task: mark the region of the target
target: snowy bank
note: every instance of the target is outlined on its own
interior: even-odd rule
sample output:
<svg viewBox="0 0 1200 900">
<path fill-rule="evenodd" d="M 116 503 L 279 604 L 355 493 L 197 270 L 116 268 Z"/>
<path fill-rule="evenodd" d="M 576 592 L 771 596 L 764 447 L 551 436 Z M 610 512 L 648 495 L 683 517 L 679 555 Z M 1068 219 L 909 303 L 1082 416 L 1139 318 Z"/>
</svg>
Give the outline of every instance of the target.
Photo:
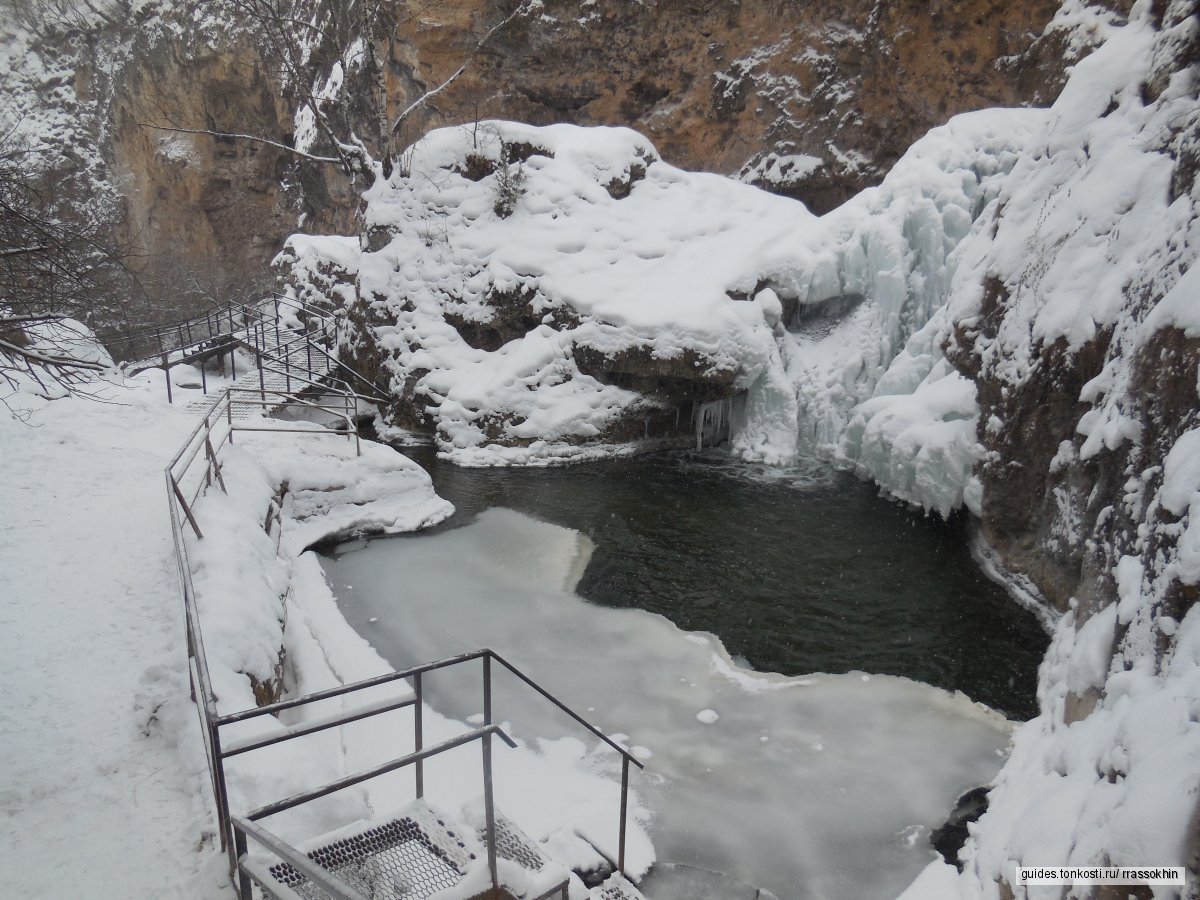
<svg viewBox="0 0 1200 900">
<path fill-rule="evenodd" d="M 360 457 L 344 436 L 321 432 L 295 439 L 238 432 L 235 443 L 223 451 L 222 476 L 227 492 L 215 486 L 196 504 L 196 517 L 204 539 L 188 538 L 188 552 L 218 710 L 222 714 L 391 672 L 392 668 L 344 622 L 309 545 L 332 537 L 416 530 L 444 519 L 454 508 L 435 494 L 425 471 L 387 446 L 364 441 Z M 580 740 L 498 748 L 497 791 L 500 812 L 538 842 L 559 872 L 596 863 L 595 850 L 571 835 L 586 834 L 615 858 L 616 792 L 611 768 Z M 415 750 L 411 710 L 352 723 L 226 760 L 226 775 L 232 811 L 249 809 L 393 760 Z M 271 819 L 270 829 L 300 846 L 357 823 L 382 822 L 417 799 L 411 769 L 369 781 Z M 222 741 L 238 743 L 366 705 L 411 697 L 407 682 L 394 682 L 285 712 L 278 717 L 263 716 L 221 728 Z M 479 766 L 466 751 L 425 764 L 425 796 L 443 815 L 470 822 L 482 788 Z M 635 795 L 631 799 L 627 861 L 632 875 L 646 871 L 654 856 L 645 828 L 646 813 Z M 459 736 L 469 728 L 426 707 L 421 711 L 425 746 Z M 281 528 L 275 527 L 268 512 L 281 496 Z M 162 706 L 188 706 L 187 697 L 163 696 Z M 548 790 L 532 793 L 521 787 L 537 782 Z"/>
<path fill-rule="evenodd" d="M 195 425 L 195 416 L 166 405 L 160 383 L 148 374 L 124 386 L 99 384 L 109 403 L 69 397 L 51 402 L 27 391 L 5 398 L 18 414 L 0 419 L 0 445 L 11 474 L 0 495 L 5 514 L 0 536 L 6 685 L 2 758 L 10 777 L 3 790 L 3 866 L 15 891 L 27 895 L 226 897 L 230 889 L 224 854 L 219 852 L 203 744 L 188 686 L 187 658 L 161 470 Z M 344 436 L 318 432 L 302 437 L 241 433 L 222 452 L 224 493 L 215 483 L 193 508 L 204 539 L 187 538 L 213 684 L 221 713 L 248 709 L 276 696 L 308 692 L 392 671 L 343 620 L 308 545 L 331 536 L 411 530 L 436 522 L 452 512 L 419 467 L 389 448 L 365 441 L 361 458 Z M 567 835 L 616 830 L 616 785 L 581 743 L 551 743 L 500 753 L 502 779 L 555 785 L 570 806 L 549 808 L 535 795 L 508 790 L 502 812 L 537 838 L 549 838 L 561 865 L 595 864 L 595 851 Z M 388 761 L 412 748 L 412 725 L 397 719 L 405 713 L 358 722 L 226 761 L 234 812 Z M 410 775 L 386 777 L 272 820 L 271 827 L 299 844 L 339 827 L 406 807 L 414 794 Z M 426 768 L 426 795 L 445 812 L 467 816 L 481 789 L 476 755 Z M 264 717 L 222 729 L 228 741 L 274 732 L 341 706 L 341 699 L 306 714 Z M 644 871 L 653 858 L 639 801 L 631 799 L 630 871 Z M 425 709 L 425 741 L 434 742 L 459 734 L 468 727 Z M 264 513 L 282 495 L 282 526 L 264 530 Z M 408 694 L 402 683 L 376 689 L 367 701 Z"/>
</svg>

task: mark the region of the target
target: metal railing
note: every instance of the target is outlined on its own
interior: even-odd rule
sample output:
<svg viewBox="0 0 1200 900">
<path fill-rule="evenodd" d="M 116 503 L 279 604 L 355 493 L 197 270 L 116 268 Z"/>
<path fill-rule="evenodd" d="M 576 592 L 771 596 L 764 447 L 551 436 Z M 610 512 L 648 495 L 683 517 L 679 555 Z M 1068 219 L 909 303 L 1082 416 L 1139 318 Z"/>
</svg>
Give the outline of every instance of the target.
<svg viewBox="0 0 1200 900">
<path fill-rule="evenodd" d="M 263 806 L 245 815 L 251 823 L 401 768 L 413 766 L 415 796 L 424 799 L 424 760 L 478 739 L 482 742 L 485 820 L 489 871 L 494 887 L 498 887 L 496 870 L 491 735 L 496 734 L 513 748 L 516 744 L 494 724 L 492 696 L 494 661 L 622 757 L 622 768 L 616 868 L 625 876 L 626 844 L 630 766 L 645 768 L 643 763 L 494 650 L 482 649 L 244 711 L 215 717 L 217 728 L 408 679 L 413 695 L 365 705 L 219 748 L 222 773 L 225 759 L 387 712 L 413 708 L 413 752 L 359 772 Z M 479 659 L 482 663 L 483 726 L 428 747 L 424 745 L 423 709 L 424 676 L 435 671 L 453 668 Z M 244 854 L 244 845 L 238 846 L 235 835 L 234 850 L 239 860 Z"/>
<path fill-rule="evenodd" d="M 167 353 L 248 328 L 255 322 L 264 318 L 278 319 L 282 309 L 291 308 L 304 311 L 308 316 L 324 316 L 328 315 L 290 297 L 272 292 L 265 292 L 244 302 L 232 302 L 219 305 L 194 316 L 161 324 L 107 331 L 101 335 L 106 347 L 114 358 L 127 363 L 158 358 Z"/>
<path fill-rule="evenodd" d="M 227 493 L 219 456 L 226 445 L 233 443 L 236 431 L 271 431 L 329 434 L 324 430 L 265 427 L 240 424 L 234 420 L 234 389 L 226 389 L 213 403 L 164 470 L 175 558 L 184 610 L 190 686 L 199 716 L 223 850 L 228 850 L 229 830 L 228 802 L 218 716 L 201 632 L 184 524 L 188 524 L 197 539 L 204 539 L 194 511 L 197 501 L 214 483 Z M 352 416 L 346 413 L 344 417 L 358 455 L 361 448 Z M 289 401 L 324 409 L 320 405 L 285 397 Z M 273 517 L 269 509 L 264 527 L 268 531 Z M 260 402 L 265 402 L 267 394 L 279 392 L 264 391 Z M 330 406 L 327 410 L 336 415 L 341 410 Z M 354 402 L 353 397 L 347 397 L 347 408 Z"/>
<path fill-rule="evenodd" d="M 264 389 L 267 373 L 284 378 L 285 390 L 291 391 L 293 382 L 302 386 L 299 390 L 322 387 L 326 380 L 340 381 L 361 399 L 378 404 L 390 400 L 374 383 L 339 359 L 334 351 L 337 341 L 337 319 L 332 313 L 309 306 L 286 295 L 268 294 L 249 304 L 228 304 L 191 319 L 123 333 L 117 343 L 110 339 L 107 344 L 114 357 L 130 356 L 129 349 L 140 346 L 142 355 L 132 354 L 141 361 L 123 363 L 124 370 L 131 375 L 154 367 L 163 371 L 168 402 L 175 402 L 170 369 L 183 363 L 198 363 L 202 394 L 208 395 L 208 375 L 205 364 L 212 357 L 230 356 L 230 376 L 236 381 L 238 376 L 235 350 L 240 347 L 253 354 L 260 387 Z M 293 321 L 284 323 L 285 312 Z"/>
<path fill-rule="evenodd" d="M 630 767 L 644 768 L 642 762 L 493 650 L 484 649 L 238 712 L 219 715 L 208 668 L 188 553 L 187 523 L 196 541 L 204 537 L 195 513 L 196 504 L 213 483 L 227 492 L 221 461 L 223 448 L 234 442 L 237 431 L 268 431 L 327 434 L 325 430 L 241 423 L 236 419 L 242 407 L 273 408 L 285 402 L 325 412 L 344 423 L 358 453 L 362 452 L 354 419 L 358 397 L 345 381 L 319 382 L 303 375 L 263 365 L 260 354 L 260 371 L 297 379 L 296 391 L 268 388 L 261 373 L 259 388 L 228 388 L 219 395 L 165 469 L 171 527 L 184 611 L 190 687 L 199 714 L 222 850 L 228 854 L 231 875 L 245 899 L 249 900 L 249 874 L 244 864 L 248 838 L 280 855 L 338 900 L 353 900 L 360 896 L 335 877 L 304 857 L 257 824 L 262 819 L 398 769 L 412 767 L 416 797 L 424 798 L 424 764 L 427 759 L 475 741 L 481 742 L 488 863 L 493 886 L 497 887 L 495 813 L 492 798 L 492 735 L 514 747 L 514 742 L 494 723 L 492 705 L 492 663 L 497 663 L 621 756 L 622 763 L 617 866 L 624 875 Z M 236 818 L 230 812 L 225 770 L 227 759 L 349 723 L 405 708 L 413 708 L 413 752 L 368 769 L 266 805 Z M 424 745 L 423 680 L 428 673 L 481 660 L 484 726 L 433 745 Z M 364 705 L 246 740 L 227 743 L 222 738 L 222 727 L 406 679 L 410 682 L 412 695 Z M 338 399 L 328 403 L 296 397 L 299 392 L 316 388 Z M 265 529 L 281 514 L 274 508 L 267 513 Z M 259 322 L 258 333 L 265 336 L 266 323 Z"/>
<path fill-rule="evenodd" d="M 164 324 L 123 330 L 116 334 L 102 335 L 106 347 L 114 359 L 128 363 L 158 357 L 176 350 L 229 334 L 245 326 L 246 318 L 253 304 L 230 304 L 213 308 L 200 315 Z"/>
<path fill-rule="evenodd" d="M 216 401 L 166 469 L 171 526 L 184 608 L 191 689 L 199 713 L 222 849 L 228 853 L 231 874 L 240 886 L 248 883 L 242 867 L 247 835 L 261 843 L 267 832 L 235 823 L 229 806 L 225 768 L 228 759 L 311 734 L 392 711 L 413 708 L 413 752 L 368 769 L 249 811 L 242 819 L 250 823 L 401 768 L 413 767 L 415 795 L 424 798 L 424 760 L 476 740 L 482 743 L 486 832 L 490 875 L 496 883 L 495 812 L 492 797 L 492 734 L 497 734 L 512 747 L 516 744 L 494 724 L 492 696 L 493 663 L 498 664 L 622 757 L 617 869 L 625 873 L 629 778 L 631 767 L 644 768 L 643 763 L 494 650 L 483 649 L 235 713 L 218 714 L 209 674 L 191 572 L 184 522 L 189 523 L 196 539 L 204 539 L 192 508 L 212 483 L 226 490 L 219 455 L 238 430 L 258 430 L 236 425 L 228 416 L 231 405 L 228 392 Z M 425 746 L 423 707 L 424 677 L 433 672 L 477 661 L 482 663 L 483 726 L 437 744 Z M 408 679 L 412 695 L 363 705 L 245 740 L 225 743 L 221 731 L 223 727 Z M 331 894 L 336 898 L 354 898 L 353 891 Z"/>
<path fill-rule="evenodd" d="M 204 492 L 215 483 L 226 492 L 219 455 L 225 446 L 234 442 L 235 432 L 271 432 L 319 435 L 331 433 L 327 429 L 297 428 L 274 425 L 243 424 L 235 419 L 235 407 L 275 408 L 285 403 L 324 412 L 344 422 L 346 436 L 354 442 L 356 456 L 361 455 L 361 443 L 354 419 L 356 399 L 347 389 L 334 394 L 329 386 L 321 386 L 340 401 L 336 404 L 325 404 L 296 397 L 286 392 L 269 389 L 248 389 L 228 388 L 216 398 L 165 470 L 169 497 L 199 539 L 203 536 L 193 511 L 194 504 Z M 195 465 L 202 458 L 203 466 Z"/>
</svg>

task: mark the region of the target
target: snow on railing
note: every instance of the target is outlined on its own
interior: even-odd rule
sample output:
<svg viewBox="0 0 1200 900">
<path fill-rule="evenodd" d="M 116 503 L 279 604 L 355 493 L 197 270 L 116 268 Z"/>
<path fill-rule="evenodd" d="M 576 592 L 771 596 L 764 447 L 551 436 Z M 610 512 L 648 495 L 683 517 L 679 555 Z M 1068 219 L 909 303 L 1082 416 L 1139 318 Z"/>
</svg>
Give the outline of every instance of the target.
<svg viewBox="0 0 1200 900">
<path fill-rule="evenodd" d="M 492 701 L 493 661 L 500 665 L 622 757 L 622 772 L 618 838 L 617 869 L 624 877 L 630 765 L 645 768 L 631 751 L 614 741 L 500 655 L 489 649 L 483 649 L 214 718 L 214 732 L 225 726 L 408 679 L 413 691 L 411 696 L 367 703 L 322 716 L 264 735 L 221 747 L 218 733 L 212 740 L 219 757 L 217 771 L 223 772 L 224 759 L 395 710 L 413 708 L 413 751 L 367 769 L 264 805 L 237 818 L 225 813 L 233 846 L 231 861 L 236 879 L 244 886 L 243 900 L 250 900 L 248 877 L 258 877 L 243 865 L 247 835 L 278 853 L 282 859 L 296 865 L 295 851 L 257 825 L 258 821 L 391 772 L 412 766 L 416 799 L 424 799 L 424 761 L 475 740 L 482 741 L 483 795 L 488 863 L 493 889 L 499 886 L 496 855 L 491 736 L 496 735 L 513 749 L 517 744 L 494 722 Z M 483 725 L 433 745 L 423 744 L 423 678 L 430 673 L 477 661 L 482 661 Z M 334 882 L 312 879 L 337 900 L 352 900 L 354 893 L 334 891 Z M 305 858 L 305 875 L 314 867 L 312 861 Z M 278 852 L 282 846 L 294 855 Z"/>
<path fill-rule="evenodd" d="M 235 421 L 235 405 L 279 405 L 285 401 L 324 411 L 345 421 L 348 436 L 355 442 L 356 456 L 361 450 L 354 418 L 355 399 L 347 386 L 340 395 L 343 402 L 336 406 L 310 402 L 280 391 L 227 389 L 212 403 L 196 427 L 164 470 L 176 563 L 184 609 L 190 685 L 199 714 L 223 850 L 230 850 L 229 810 L 219 729 L 220 723 L 203 644 L 184 526 L 185 521 L 199 541 L 204 538 L 194 511 L 197 502 L 214 483 L 227 493 L 220 460 L 222 450 L 233 442 L 236 431 L 268 431 L 328 434 L 325 429 L 318 430 L 241 424 Z M 269 513 L 265 526 L 269 532 L 271 517 Z M 249 392 L 250 398 L 234 396 Z M 236 859 L 231 855 L 231 866 L 236 866 Z"/>
<path fill-rule="evenodd" d="M 514 742 L 492 722 L 492 664 L 493 660 L 621 756 L 622 766 L 617 868 L 624 875 L 630 765 L 645 768 L 642 762 L 503 658 L 487 649 L 234 713 L 219 715 L 206 658 L 188 552 L 187 523 L 196 541 L 204 537 L 195 513 L 196 504 L 214 484 L 227 493 L 220 456 L 239 431 L 328 434 L 325 429 L 301 428 L 238 421 L 248 408 L 265 411 L 287 404 L 325 413 L 344 423 L 358 455 L 362 452 L 355 422 L 358 395 L 340 377 L 318 382 L 284 364 L 283 370 L 264 365 L 258 353 L 259 387 L 228 387 L 209 405 L 198 424 L 165 469 L 171 526 L 184 609 L 190 684 L 199 714 L 222 848 L 229 856 L 230 871 L 245 900 L 250 900 L 245 854 L 247 837 L 269 845 L 279 841 L 253 822 L 402 767 L 413 767 L 417 798 L 424 796 L 424 760 L 478 738 L 483 745 L 484 793 L 489 866 L 493 887 L 497 887 L 495 817 L 492 801 L 491 736 L 497 734 L 512 747 Z M 227 758 L 365 718 L 409 707 L 414 709 L 414 752 L 389 762 L 264 806 L 235 821 L 230 812 L 224 765 Z M 484 726 L 452 740 L 427 747 L 423 745 L 422 675 L 477 659 L 482 660 Z M 221 727 L 403 679 L 409 679 L 413 693 L 410 697 L 366 704 L 286 728 L 271 734 L 222 746 Z M 268 331 L 272 324 L 261 320 L 246 329 L 247 342 L 259 349 L 270 346 Z M 269 535 L 273 521 L 279 528 L 280 509 L 274 504 L 265 517 L 264 529 Z M 285 378 L 286 391 L 267 387 L 265 373 Z M 332 891 L 336 878 L 325 889 L 337 899 L 354 898 L 353 893 Z M 321 390 L 318 401 L 301 398 L 300 392 Z M 295 340 L 320 348 L 305 335 Z"/>
</svg>

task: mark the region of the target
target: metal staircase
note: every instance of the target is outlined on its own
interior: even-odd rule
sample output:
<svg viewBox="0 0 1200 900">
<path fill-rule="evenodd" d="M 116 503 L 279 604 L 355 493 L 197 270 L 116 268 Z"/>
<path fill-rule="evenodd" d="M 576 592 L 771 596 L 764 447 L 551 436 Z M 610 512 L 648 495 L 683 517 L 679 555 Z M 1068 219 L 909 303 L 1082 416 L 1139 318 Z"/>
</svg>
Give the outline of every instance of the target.
<svg viewBox="0 0 1200 900">
<path fill-rule="evenodd" d="M 493 801 L 493 738 L 514 749 L 517 745 L 495 721 L 492 706 L 494 669 L 536 692 L 621 757 L 622 778 L 612 875 L 585 895 L 591 900 L 645 900 L 624 873 L 630 767 L 644 767 L 631 752 L 612 740 L 494 651 L 485 649 L 239 712 L 218 716 L 211 700 L 201 708 L 219 819 L 241 900 L 296 900 L 424 900 L 435 895 L 446 900 L 569 900 L 571 884 L 583 887 L 564 867 L 550 861 L 534 842 L 495 809 Z M 411 716 L 412 751 L 383 763 L 237 815 L 229 810 L 224 769 L 231 758 L 361 719 L 402 711 Z M 263 826 L 263 821 L 334 793 L 401 769 L 412 770 L 417 801 L 406 809 L 310 840 L 310 850 L 290 845 Z M 423 742 L 424 682 L 436 673 L 480 662 L 484 723 L 433 745 Z M 424 762 L 447 752 L 477 742 L 482 748 L 482 798 L 478 821 L 469 828 L 425 804 Z M 405 681 L 410 692 L 354 707 L 241 742 L 230 741 L 222 735 L 223 727 Z M 198 699 L 211 695 L 199 652 L 192 659 Z M 193 614 L 188 626 L 199 631 Z"/>
<path fill-rule="evenodd" d="M 249 304 L 227 305 L 187 320 L 125 333 L 107 342 L 114 357 L 128 357 L 121 367 L 130 376 L 151 369 L 162 369 L 169 402 L 175 402 L 170 370 L 179 364 L 196 364 L 200 373 L 202 396 L 188 403 L 187 410 L 202 414 L 209 406 L 206 364 L 215 358 L 228 357 L 233 382 L 228 389 L 233 392 L 234 419 L 269 413 L 297 398 L 328 393 L 379 403 L 387 400 L 376 387 L 337 358 L 337 320 L 331 313 L 287 296 L 271 294 Z M 238 374 L 236 353 L 240 350 L 253 361 L 248 370 Z"/>
<path fill-rule="evenodd" d="M 124 366 L 127 373 L 163 368 L 170 397 L 170 367 L 183 363 L 203 363 L 241 349 L 254 363 L 214 398 L 196 399 L 185 408 L 198 412 L 202 420 L 165 470 L 173 536 L 182 593 L 191 685 L 201 723 L 220 840 L 240 900 L 428 900 L 571 900 L 645 900 L 624 874 L 630 772 L 644 764 L 494 651 L 485 649 L 236 712 L 220 714 L 209 675 L 187 547 L 205 539 L 193 509 L 212 485 L 226 491 L 221 456 L 239 431 L 314 431 L 262 420 L 267 413 L 285 406 L 324 411 L 358 444 L 355 423 L 358 400 L 383 401 L 371 384 L 336 359 L 335 318 L 285 297 L 269 297 L 252 307 L 227 307 L 202 317 L 149 332 L 159 356 Z M 492 794 L 493 737 L 512 748 L 517 745 L 492 718 L 492 669 L 541 696 L 621 758 L 621 790 L 609 878 L 589 889 L 494 808 Z M 245 812 L 231 810 L 225 768 L 245 754 L 385 713 L 410 716 L 412 733 L 401 756 Z M 415 801 L 406 808 L 293 845 L 269 830 L 261 821 L 402 768 L 413 772 Z M 437 672 L 473 664 L 480 665 L 484 723 L 433 745 L 424 742 L 423 683 Z M 438 813 L 424 801 L 424 761 L 470 743 L 482 749 L 482 809 L 470 826 Z M 297 721 L 290 713 L 265 732 L 230 734 L 239 724 L 336 699 L 340 703 L 390 683 L 398 690 L 388 699 L 361 702 Z M 280 514 L 275 500 L 263 525 L 269 535 Z"/>
</svg>

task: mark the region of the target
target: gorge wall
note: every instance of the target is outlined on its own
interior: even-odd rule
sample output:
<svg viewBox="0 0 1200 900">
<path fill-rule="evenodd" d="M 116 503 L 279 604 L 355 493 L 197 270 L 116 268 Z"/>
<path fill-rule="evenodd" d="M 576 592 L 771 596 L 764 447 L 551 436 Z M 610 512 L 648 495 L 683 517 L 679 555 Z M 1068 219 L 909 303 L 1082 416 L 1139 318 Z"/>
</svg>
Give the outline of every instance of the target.
<svg viewBox="0 0 1200 900">
<path fill-rule="evenodd" d="M 1048 102 L 1058 93 L 1065 66 L 1088 42 L 1051 26 L 1058 0 L 883 4 L 864 0 L 802 4 L 769 0 L 747 3 L 547 1 L 538 18 L 518 20 L 495 35 L 459 79 L 411 118 L 398 138 L 408 144 L 434 127 L 488 118 L 632 126 L 653 139 L 666 160 L 686 168 L 733 174 L 826 211 L 879 179 L 917 136 L 956 113 L 982 107 Z M 16 135 L 53 133 L 56 143 L 41 159 L 53 177 L 84 165 L 98 197 L 104 193 L 154 302 L 141 316 L 167 318 L 179 305 L 202 305 L 269 284 L 265 265 L 293 230 L 352 232 L 361 189 L 331 166 L 305 162 L 270 144 L 153 128 L 157 126 L 256 135 L 287 145 L 305 141 L 294 88 L 267 54 L 255 24 L 238 15 L 232 3 L 96 1 L 66 19 L 38 0 L 6 0 L 0 43 L 11 72 L 2 88 Z M 449 76 L 514 5 L 506 0 L 471 0 L 465 3 L 398 4 L 385 79 L 392 114 Z M 335 119 L 367 140 L 376 132 L 362 79 L 343 58 L 355 41 L 356 5 L 324 0 L 298 0 L 295 19 L 321 26 L 304 44 L 305 78 L 328 86 L 336 66 L 339 88 L 328 95 Z M 1115 0 L 1113 16 L 1127 11 L 1127 0 Z"/>
</svg>

